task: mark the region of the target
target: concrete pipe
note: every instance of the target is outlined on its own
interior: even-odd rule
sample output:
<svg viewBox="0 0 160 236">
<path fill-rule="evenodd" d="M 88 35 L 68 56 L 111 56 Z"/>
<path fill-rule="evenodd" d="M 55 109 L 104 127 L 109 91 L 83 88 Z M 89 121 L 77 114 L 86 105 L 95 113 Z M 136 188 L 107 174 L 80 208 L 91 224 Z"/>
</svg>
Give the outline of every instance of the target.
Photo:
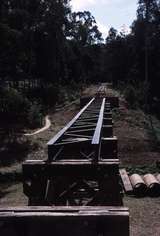
<svg viewBox="0 0 160 236">
<path fill-rule="evenodd" d="M 147 187 L 141 176 L 137 174 L 134 174 L 130 176 L 130 180 L 133 188 L 134 193 L 139 196 L 142 196 L 146 194 L 147 188 Z"/>
<path fill-rule="evenodd" d="M 150 174 L 145 174 L 143 178 L 145 183 L 146 183 L 148 190 L 148 194 L 154 196 L 158 196 L 160 193 L 160 184 L 158 180 L 156 179 L 154 175 Z"/>
</svg>

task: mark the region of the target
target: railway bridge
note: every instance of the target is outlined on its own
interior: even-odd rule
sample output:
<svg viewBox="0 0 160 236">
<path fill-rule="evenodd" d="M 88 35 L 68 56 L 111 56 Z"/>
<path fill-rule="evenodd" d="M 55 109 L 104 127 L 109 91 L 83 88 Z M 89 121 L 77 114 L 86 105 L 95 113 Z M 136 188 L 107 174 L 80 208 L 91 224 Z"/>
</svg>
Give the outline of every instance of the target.
<svg viewBox="0 0 160 236">
<path fill-rule="evenodd" d="M 114 135 L 112 113 L 112 108 L 118 105 L 118 97 L 107 97 L 106 89 L 103 84 L 97 92 L 94 97 L 81 98 L 81 109 L 77 115 L 48 142 L 48 156 L 47 160 L 32 160 L 26 161 L 23 165 L 23 187 L 24 193 L 28 198 L 28 206 L 24 207 L 20 207 L 0 209 L 0 228 L 2 236 L 12 235 L 39 236 L 48 236 L 52 235 L 59 236 L 76 235 L 89 236 L 91 235 L 102 236 L 129 236 L 129 211 L 123 204 L 121 181 L 119 173 L 119 166 L 117 142 L 117 137 Z"/>
</svg>

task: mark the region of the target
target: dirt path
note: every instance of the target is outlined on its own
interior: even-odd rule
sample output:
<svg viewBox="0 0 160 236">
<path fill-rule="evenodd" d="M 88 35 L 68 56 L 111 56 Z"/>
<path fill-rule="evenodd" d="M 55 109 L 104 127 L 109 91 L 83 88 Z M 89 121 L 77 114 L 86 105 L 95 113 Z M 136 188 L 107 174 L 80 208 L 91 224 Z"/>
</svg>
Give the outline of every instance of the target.
<svg viewBox="0 0 160 236">
<path fill-rule="evenodd" d="M 32 133 L 26 133 L 23 135 L 28 136 L 32 136 L 40 133 L 46 130 L 51 126 L 51 122 L 48 115 L 45 117 L 45 124 L 43 128 L 39 129 L 36 131 Z"/>
</svg>

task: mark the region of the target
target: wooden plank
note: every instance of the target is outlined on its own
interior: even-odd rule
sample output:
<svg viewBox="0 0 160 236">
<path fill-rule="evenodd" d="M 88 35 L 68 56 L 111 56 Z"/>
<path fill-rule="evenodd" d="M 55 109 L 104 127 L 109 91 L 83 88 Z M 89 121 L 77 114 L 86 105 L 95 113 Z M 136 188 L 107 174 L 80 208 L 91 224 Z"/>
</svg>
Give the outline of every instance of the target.
<svg viewBox="0 0 160 236">
<path fill-rule="evenodd" d="M 81 117 L 77 120 L 80 121 L 81 121 L 93 119 L 97 119 L 99 117 L 98 114 L 99 108 L 97 112 L 95 115 L 91 115 L 90 111 L 89 113 L 86 113 L 86 112 L 81 115 Z"/>
<path fill-rule="evenodd" d="M 75 131 L 80 129 L 81 130 L 85 128 L 85 129 L 88 128 L 86 129 L 91 128 L 95 128 L 96 126 L 96 124 L 92 125 L 94 124 L 89 125 L 87 124 L 83 125 L 80 126 L 79 124 L 79 126 L 75 125 L 74 124 L 71 128 L 70 126 L 69 132 L 73 130 L 75 130 Z"/>
<path fill-rule="evenodd" d="M 105 118 L 112 118 L 112 112 L 105 112 Z"/>
<path fill-rule="evenodd" d="M 87 159 L 78 160 L 74 159 L 70 160 L 70 159 L 68 160 L 59 160 L 55 162 L 51 162 L 49 164 L 48 161 L 40 160 L 26 160 L 23 164 L 23 166 L 28 165 L 34 165 L 32 166 L 37 165 L 35 166 L 39 165 L 40 167 L 40 165 L 44 166 L 45 165 L 49 166 L 64 165 L 70 165 L 72 164 L 73 166 L 80 165 L 86 165 L 88 166 L 92 164 L 92 161 L 86 160 Z M 119 164 L 119 160 L 117 159 L 108 159 L 106 160 L 100 160 L 97 165 L 101 166 L 102 165 L 110 165 Z"/>
<path fill-rule="evenodd" d="M 108 137 L 112 137 L 113 135 L 113 126 L 111 125 L 103 125 L 103 130 L 102 134 L 104 138 L 105 136 L 105 138 Z"/>
<path fill-rule="evenodd" d="M 76 124 L 80 122 L 86 122 L 84 123 L 88 122 L 92 122 L 97 123 L 98 117 L 100 116 L 96 115 L 98 116 L 90 117 L 82 117 L 82 118 L 77 120 L 75 123 Z"/>
<path fill-rule="evenodd" d="M 107 207 L 100 208 L 99 206 L 98 208 L 94 207 L 87 207 L 83 208 L 83 207 L 72 206 L 72 208 L 68 207 L 64 208 L 58 207 L 51 207 L 45 210 L 37 209 L 36 211 L 32 209 L 34 208 L 29 209 L 30 207 L 23 209 L 24 208 L 19 209 L 15 209 L 13 208 L 9 210 L 9 209 L 6 211 L 0 210 L 0 220 L 3 221 L 10 220 L 18 218 L 17 222 L 22 223 L 18 225 L 20 225 L 24 222 L 25 218 L 28 222 L 32 222 L 27 220 L 30 218 L 36 223 L 35 220 L 37 220 L 41 222 L 42 223 L 41 219 L 44 220 L 44 224 L 47 219 L 48 219 L 50 223 L 58 223 L 57 220 L 60 220 L 59 223 L 63 220 L 63 221 L 66 220 L 66 223 L 70 221 L 72 223 L 72 227 L 74 227 L 73 222 L 73 221 L 77 220 L 80 224 L 79 219 L 88 220 L 96 220 L 101 221 L 106 224 L 108 224 L 107 221 L 117 223 L 117 226 L 122 227 L 121 223 L 123 222 L 122 218 L 126 219 L 125 224 L 126 222 L 126 227 L 128 226 L 128 222 L 129 216 L 128 209 L 124 208 L 119 210 L 118 206 L 116 209 L 112 210 L 112 208 Z M 53 231 L 54 233 L 54 228 L 52 224 Z M 116 236 L 120 235 L 116 234 Z M 115 227 L 114 223 L 113 226 Z M 34 226 L 34 224 L 31 225 Z M 23 228 L 22 226 L 21 229 Z"/>
<path fill-rule="evenodd" d="M 113 121 L 112 118 L 104 118 L 104 125 L 113 125 Z"/>
<path fill-rule="evenodd" d="M 63 212 L 76 211 L 74 212 L 83 211 L 101 211 L 120 212 L 124 212 L 128 211 L 128 209 L 127 207 L 119 206 L 75 206 L 77 207 L 73 206 L 17 206 L 15 207 L 0 207 L 0 211 L 1 213 L 4 212 L 59 212 L 57 211 Z"/>
<path fill-rule="evenodd" d="M 88 220 L 90 215 L 90 217 L 98 216 L 102 219 L 105 216 L 112 217 L 113 220 L 113 217 L 124 216 L 128 216 L 128 212 L 117 212 L 101 210 L 100 211 L 96 210 L 89 211 L 88 209 L 88 212 L 80 211 L 76 213 L 72 212 L 41 212 L 26 212 L 28 211 L 21 213 L 23 212 L 17 212 L 0 212 L 0 220 L 2 220 L 8 218 L 18 217 L 18 219 L 22 218 L 21 219 L 30 217 L 35 219 L 37 216 L 37 219 L 40 219 L 40 217 L 44 219 L 47 218 L 47 219 L 52 218 L 54 219 L 52 220 L 56 220 L 56 218 L 61 218 L 62 220 L 62 217 L 66 218 L 66 216 L 69 220 L 70 216 L 73 220 L 73 217 L 79 218 L 83 217 L 85 221 L 86 217 Z"/>
<path fill-rule="evenodd" d="M 88 122 L 83 121 L 85 122 L 80 122 L 78 119 L 77 122 L 76 121 L 72 127 L 77 126 L 75 127 L 84 126 L 92 125 L 96 127 L 96 122 L 90 122 L 86 121 Z"/>
<path fill-rule="evenodd" d="M 78 138 L 81 142 L 81 138 L 83 138 L 92 139 L 92 135 L 87 135 L 89 134 L 85 135 L 87 134 L 83 135 L 82 134 L 80 135 L 81 134 L 70 133 L 72 134 L 68 133 L 66 135 L 66 132 L 63 138 L 65 139 L 62 139 L 62 142 L 64 142 L 68 141 L 66 142 L 70 141 L 68 142 L 73 141 L 78 141 Z"/>
<path fill-rule="evenodd" d="M 102 175 L 115 170 L 118 170 L 119 161 L 115 159 L 116 160 L 104 161 L 100 161 L 97 165 L 93 165 L 92 161 L 78 161 L 60 161 L 48 163 L 43 161 L 35 162 L 30 161 L 23 164 L 23 175 L 25 180 L 35 178 L 37 175 L 37 179 L 41 177 L 42 176 L 46 178 L 51 178 L 55 176 L 61 176 L 80 177 L 88 178 L 93 179 L 97 179 L 98 176 Z"/>
<path fill-rule="evenodd" d="M 0 209 L 0 228 L 1 236 L 5 236 L 12 235 L 17 236 L 21 235 L 30 236 L 48 236 L 52 235 L 57 236 L 68 236 L 72 235 L 81 236 L 107 235 L 112 236 L 129 236 L 129 213 L 127 208 L 115 207 L 117 208 L 109 207 L 79 207 L 76 206 L 72 207 L 49 207 L 45 208 L 41 207 L 33 207 L 11 208 L 6 210 Z"/>
<path fill-rule="evenodd" d="M 121 169 L 119 170 L 120 174 L 123 184 L 126 194 L 127 192 L 128 194 L 133 192 L 133 188 L 130 181 L 129 177 L 125 169 Z"/>
<path fill-rule="evenodd" d="M 84 134 L 89 131 L 93 131 L 96 129 L 92 128 L 89 128 L 85 127 L 87 128 L 71 131 L 73 130 L 67 130 L 69 131 L 65 132 L 65 134 L 69 134 L 67 133 L 71 134 L 74 133 L 72 134 L 76 133 L 78 134 L 79 133 L 84 133 Z"/>
</svg>

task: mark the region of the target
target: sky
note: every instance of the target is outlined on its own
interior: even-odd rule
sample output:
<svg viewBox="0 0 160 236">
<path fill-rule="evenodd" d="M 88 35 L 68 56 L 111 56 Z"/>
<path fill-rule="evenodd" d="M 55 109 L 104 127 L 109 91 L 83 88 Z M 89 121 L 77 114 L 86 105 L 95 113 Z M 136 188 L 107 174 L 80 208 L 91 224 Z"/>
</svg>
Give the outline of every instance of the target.
<svg viewBox="0 0 160 236">
<path fill-rule="evenodd" d="M 83 11 L 85 10 L 90 11 L 95 18 L 98 26 L 103 36 L 103 38 L 106 38 L 108 31 L 111 27 L 113 27 L 119 31 L 123 30 L 124 29 L 129 32 L 129 28 L 135 18 L 136 18 L 137 0 L 71 0 L 71 4 L 73 12 L 74 11 Z"/>
</svg>

